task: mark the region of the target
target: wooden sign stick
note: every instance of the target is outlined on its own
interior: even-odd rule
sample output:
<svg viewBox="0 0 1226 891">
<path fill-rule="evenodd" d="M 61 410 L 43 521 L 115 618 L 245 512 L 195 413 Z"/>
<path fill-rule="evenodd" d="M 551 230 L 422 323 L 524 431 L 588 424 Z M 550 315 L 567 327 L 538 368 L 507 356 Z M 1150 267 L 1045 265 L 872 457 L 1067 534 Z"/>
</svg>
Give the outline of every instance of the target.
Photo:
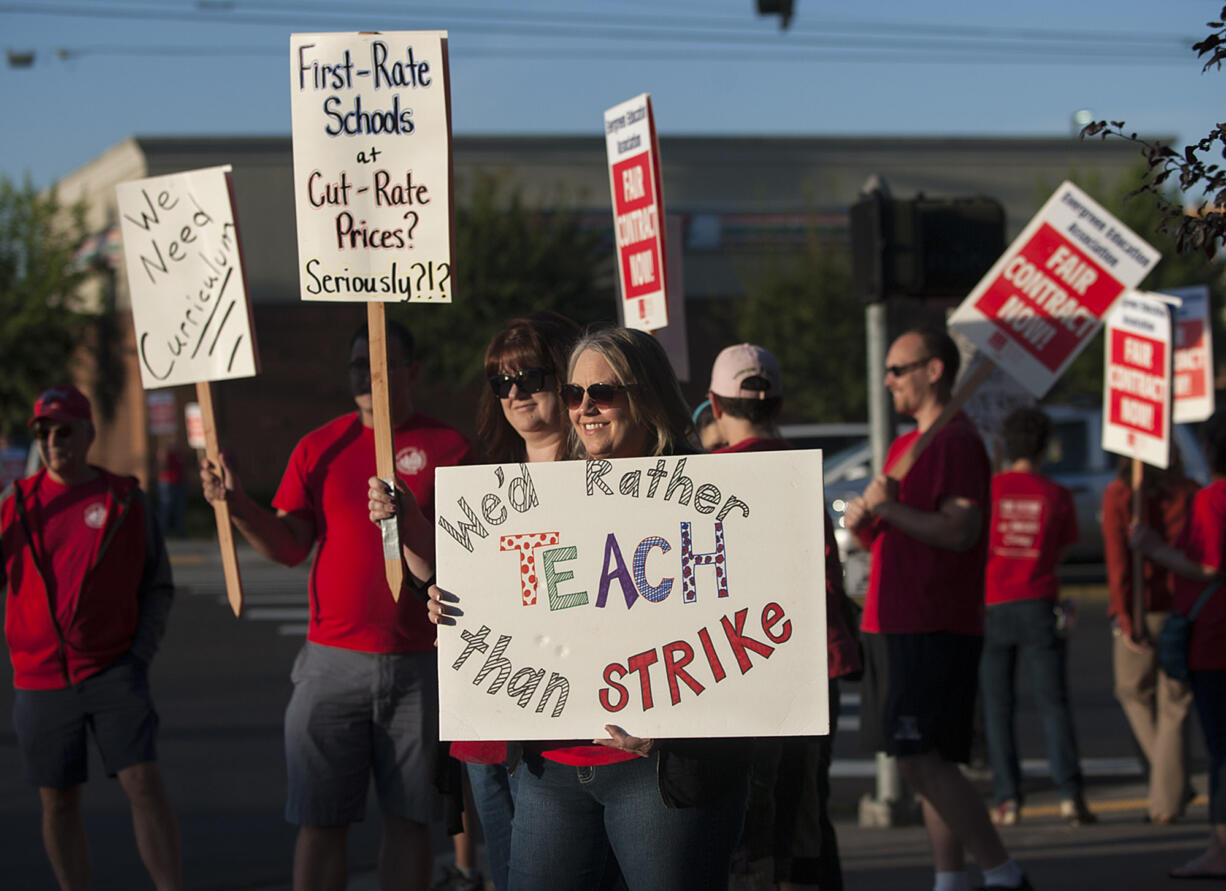
<svg viewBox="0 0 1226 891">
<path fill-rule="evenodd" d="M 376 454 L 376 469 L 378 477 L 384 480 L 395 480 L 395 457 L 391 416 L 386 336 L 385 305 L 380 302 L 367 302 L 369 342 L 370 377 L 374 419 L 374 434 Z M 385 530 L 390 527 L 393 534 L 384 534 L 384 553 L 386 578 L 394 600 L 399 601 L 404 575 L 403 558 L 398 536 L 396 517 L 385 522 Z"/>
<path fill-rule="evenodd" d="M 1145 596 L 1144 557 L 1137 549 L 1131 550 L 1132 569 L 1132 640 L 1138 643 L 1146 639 L 1145 613 L 1146 609 Z M 1143 504 L 1143 495 L 1142 491 L 1144 472 L 1142 460 L 1132 457 L 1131 464 L 1132 507 L 1132 522 L 1134 526 L 1142 522 Z"/>
<path fill-rule="evenodd" d="M 234 533 L 228 503 L 223 500 L 213 503 L 228 599 L 235 617 L 241 616 L 243 608 L 243 595 L 240 572 L 237 558 Z M 220 467 L 220 451 L 212 395 L 212 384 L 207 381 L 196 382 L 197 400 L 199 404 L 206 443 L 205 454 L 215 466 Z"/>
<path fill-rule="evenodd" d="M 888 476 L 901 481 L 936 435 L 946 426 L 991 374 L 995 368 L 994 362 L 979 355 L 959 387 L 933 424 L 914 442 L 909 450 L 888 470 Z"/>
</svg>

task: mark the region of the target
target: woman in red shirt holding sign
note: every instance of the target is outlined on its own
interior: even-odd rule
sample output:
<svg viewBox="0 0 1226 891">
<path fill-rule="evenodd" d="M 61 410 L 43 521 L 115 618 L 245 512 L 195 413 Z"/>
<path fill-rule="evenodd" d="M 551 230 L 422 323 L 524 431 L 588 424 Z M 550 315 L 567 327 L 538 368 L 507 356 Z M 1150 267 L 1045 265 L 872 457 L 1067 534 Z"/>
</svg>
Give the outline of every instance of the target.
<svg viewBox="0 0 1226 891">
<path fill-rule="evenodd" d="M 1069 546 L 1077 539 L 1076 515 L 1070 490 L 1037 473 L 1049 439 L 1050 419 L 1037 408 L 1025 407 L 1013 411 L 1003 422 L 1007 469 L 992 480 L 992 509 L 985 591 L 986 608 L 984 649 L 980 669 L 989 757 L 993 772 L 995 803 L 990 815 L 999 826 L 1017 822 L 1021 800 L 1021 778 L 1014 729 L 1016 667 L 1019 657 L 1025 664 L 1043 724 L 1052 777 L 1062 796 L 1061 815 L 1073 824 L 1095 821 L 1083 799 L 1083 783 L 1067 687 L 1064 629 L 1058 625 L 1058 581 L 1055 569 Z"/>
<path fill-rule="evenodd" d="M 524 744 L 524 760 L 517 772 L 515 811 L 511 845 L 510 888 L 514 891 L 582 891 L 600 886 L 611 849 L 629 891 L 715 891 L 728 885 L 732 851 L 740 832 L 748 791 L 749 739 L 643 740 L 612 724 L 604 726 L 608 738 Z M 582 454 L 593 460 L 691 453 L 692 420 L 661 344 L 645 332 L 614 327 L 583 336 L 571 354 L 568 384 L 561 389 Z M 431 589 L 431 620 L 451 623 L 437 585 Z"/>
<path fill-rule="evenodd" d="M 1210 759 L 1210 789 L 1209 818 L 1212 830 L 1207 850 L 1170 873 L 1173 878 L 1226 878 L 1226 591 L 1214 590 L 1193 619 L 1187 657 L 1192 691 Z M 1145 526 L 1134 530 L 1132 544 L 1145 555 L 1175 571 L 1174 610 L 1187 616 L 1205 590 L 1207 583 L 1221 575 L 1226 566 L 1226 414 L 1218 413 L 1205 424 L 1205 441 L 1212 482 L 1196 495 L 1190 517 L 1177 548 L 1166 544 L 1159 533 Z"/>
</svg>

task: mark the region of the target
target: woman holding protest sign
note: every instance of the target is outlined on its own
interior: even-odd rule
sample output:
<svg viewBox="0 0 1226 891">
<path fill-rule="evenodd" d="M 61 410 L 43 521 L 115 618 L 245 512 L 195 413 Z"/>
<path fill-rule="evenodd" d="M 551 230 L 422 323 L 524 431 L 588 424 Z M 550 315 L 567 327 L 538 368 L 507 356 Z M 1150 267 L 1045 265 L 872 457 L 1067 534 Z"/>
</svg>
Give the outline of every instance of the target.
<svg viewBox="0 0 1226 891">
<path fill-rule="evenodd" d="M 582 332 L 577 324 L 560 314 L 544 311 L 511 321 L 493 337 L 485 353 L 484 370 L 490 387 L 481 391 L 477 420 L 478 442 L 487 459 L 495 463 L 553 461 L 568 456 L 570 424 L 559 391 L 570 350 Z M 497 891 L 506 889 L 514 802 L 514 785 L 507 767 L 508 747 L 504 742 L 453 742 L 449 754 L 464 764 L 483 833 L 491 877 Z M 370 517 L 375 523 L 396 513 L 396 506 L 380 480 L 369 480 Z M 479 887 L 479 878 L 458 871 L 450 887 Z M 407 548 L 411 537 L 401 533 Z M 412 517 L 410 523 L 421 523 L 419 517 Z M 400 504 L 406 501 L 402 491 Z M 414 513 L 411 507 L 403 515 Z"/>
<path fill-rule="evenodd" d="M 1175 572 L 1174 611 L 1188 617 L 1194 613 L 1186 657 L 1190 685 L 1210 758 L 1210 840 L 1206 851 L 1169 873 L 1174 878 L 1226 878 L 1226 595 L 1220 590 L 1222 573 L 1226 570 L 1226 414 L 1219 412 L 1205 424 L 1205 441 L 1212 482 L 1196 494 L 1187 524 L 1176 548 L 1167 544 L 1156 530 L 1142 525 L 1132 531 L 1132 544 L 1138 551 Z"/>
<path fill-rule="evenodd" d="M 610 849 L 630 890 L 727 888 L 732 852 L 740 832 L 748 792 L 749 739 L 656 740 L 639 738 L 614 725 L 606 725 L 607 739 L 524 744 L 524 759 L 517 774 L 516 809 L 511 848 L 510 883 L 511 889 L 586 889 L 600 886 Z M 571 354 L 567 384 L 561 390 L 582 455 L 592 460 L 692 453 L 690 416 L 666 354 L 656 340 L 645 332 L 611 327 L 583 336 Z M 432 587 L 430 611 L 433 621 L 448 622 L 455 595 Z"/>
</svg>

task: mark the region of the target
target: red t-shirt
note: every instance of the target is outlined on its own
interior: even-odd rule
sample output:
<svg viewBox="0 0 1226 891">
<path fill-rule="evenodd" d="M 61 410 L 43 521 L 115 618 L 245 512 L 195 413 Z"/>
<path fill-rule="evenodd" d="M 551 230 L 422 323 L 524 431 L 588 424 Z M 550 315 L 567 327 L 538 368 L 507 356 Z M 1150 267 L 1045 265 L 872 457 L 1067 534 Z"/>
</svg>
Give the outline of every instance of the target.
<svg viewBox="0 0 1226 891">
<path fill-rule="evenodd" d="M 1130 484 L 1117 477 L 1109 483 L 1104 492 L 1101 511 L 1105 561 L 1110 597 L 1107 615 L 1116 617 L 1124 634 L 1132 635 L 1133 588 L 1132 571 L 1133 556 L 1129 541 L 1133 494 Z M 1199 488 L 1197 482 L 1170 474 L 1161 485 L 1143 490 L 1142 523 L 1157 531 L 1169 545 L 1178 548 L 1192 510 L 1192 503 Z M 1143 560 L 1145 608 L 1147 612 L 1165 612 L 1171 609 L 1175 574 L 1153 560 Z"/>
<path fill-rule="evenodd" d="M 310 612 L 308 639 L 320 644 L 370 653 L 402 653 L 432 650 L 436 631 L 419 599 L 408 595 L 395 602 L 387 585 L 379 531 L 369 520 L 367 479 L 376 474 L 373 430 L 362 425 L 356 411 L 341 417 L 306 435 L 295 448 L 272 504 L 279 510 L 306 515 L 313 521 L 318 542 L 309 584 Z M 434 516 L 434 467 L 467 463 L 471 453 L 468 441 L 458 432 L 422 414 L 417 414 L 394 431 L 397 474 L 414 493 L 426 517 Z"/>
<path fill-rule="evenodd" d="M 1078 539 L 1076 515 L 1071 492 L 1065 487 L 1035 473 L 1008 471 L 996 475 L 992 481 L 992 504 L 988 559 L 985 583 L 985 600 L 988 605 L 1030 599 L 1045 599 L 1053 602 L 1058 598 L 1059 584 L 1055 569 L 1063 550 Z"/>
<path fill-rule="evenodd" d="M 986 525 L 990 494 L 990 467 L 984 446 L 976 428 L 961 412 L 935 436 L 899 485 L 899 501 L 920 511 L 936 512 L 947 498 L 962 497 L 975 504 L 984 514 L 984 527 L 975 545 L 961 552 L 930 546 L 909 536 L 877 517 L 858 532 L 862 540 L 871 541 L 871 566 L 862 624 L 863 630 L 874 633 L 924 633 L 937 631 L 981 635 L 983 630 L 983 585 L 987 546 Z M 897 438 L 890 448 L 886 463 L 887 472 L 920 435 L 917 429 Z"/>
<path fill-rule="evenodd" d="M 101 541 L 101 532 L 107 521 L 108 500 L 105 480 L 100 476 L 90 482 L 75 486 L 66 486 L 55 481 L 45 473 L 27 505 L 31 530 L 36 539 L 36 547 L 43 564 L 43 574 L 56 607 L 57 624 L 62 628 L 70 628 L 85 576 L 96 557 Z"/>
<path fill-rule="evenodd" d="M 1191 517 L 1179 547 L 1189 558 L 1201 565 L 1226 569 L 1226 480 L 1215 480 L 1199 492 L 1194 499 Z M 1226 590 L 1222 586 L 1213 593 L 1193 621 L 1188 657 L 1189 668 L 1193 670 L 1226 670 Z M 1194 606 L 1206 583 L 1176 575 L 1174 597 L 1176 610 L 1186 615 Z"/>
</svg>

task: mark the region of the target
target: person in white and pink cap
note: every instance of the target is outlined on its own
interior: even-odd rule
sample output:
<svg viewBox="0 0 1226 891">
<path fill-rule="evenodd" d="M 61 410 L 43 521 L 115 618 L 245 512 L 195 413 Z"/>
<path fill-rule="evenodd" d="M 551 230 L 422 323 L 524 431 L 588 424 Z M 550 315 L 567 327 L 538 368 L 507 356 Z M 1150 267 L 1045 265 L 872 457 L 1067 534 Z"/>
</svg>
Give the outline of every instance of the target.
<svg viewBox="0 0 1226 891">
<path fill-rule="evenodd" d="M 741 845 L 748 861 L 774 857 L 773 881 L 794 888 L 842 889 L 843 881 L 836 833 L 829 814 L 832 739 L 837 727 L 839 708 L 838 677 L 855 677 L 862 667 L 855 639 L 846 619 L 850 614 L 831 520 L 827 511 L 825 520 L 827 643 L 831 734 L 823 737 L 796 737 L 757 740 L 753 767 L 754 775 Z M 719 438 L 727 444 L 712 454 L 786 450 L 792 446 L 780 437 L 775 425 L 782 407 L 782 381 L 779 363 L 766 348 L 746 343 L 724 348 L 714 362 L 708 396 Z"/>
</svg>

